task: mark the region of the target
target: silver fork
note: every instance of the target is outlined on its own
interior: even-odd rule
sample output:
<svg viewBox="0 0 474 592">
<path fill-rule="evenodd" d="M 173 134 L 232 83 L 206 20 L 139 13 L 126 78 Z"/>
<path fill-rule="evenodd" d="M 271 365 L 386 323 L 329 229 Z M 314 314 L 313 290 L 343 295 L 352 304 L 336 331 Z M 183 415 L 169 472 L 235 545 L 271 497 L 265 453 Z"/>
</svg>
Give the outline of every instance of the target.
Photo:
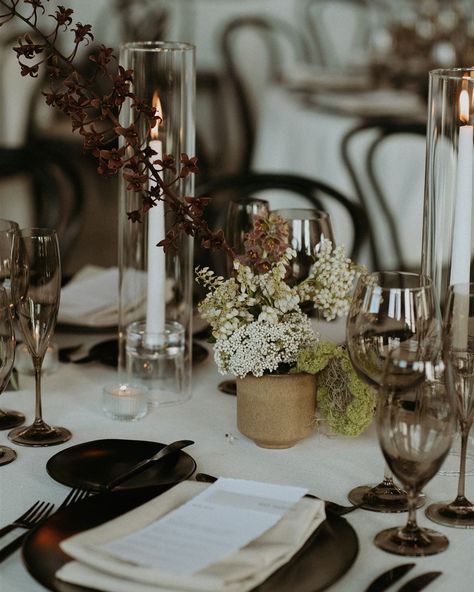
<svg viewBox="0 0 474 592">
<path fill-rule="evenodd" d="M 11 523 L 0 529 L 0 538 L 15 528 L 30 529 L 37 525 L 40 521 L 51 513 L 54 507 L 54 504 L 38 501 L 30 507 L 27 511 Z"/>
<path fill-rule="evenodd" d="M 58 509 L 61 509 L 73 504 L 86 498 L 93 494 L 93 492 L 80 489 L 72 489 L 61 504 Z M 0 562 L 1 562 L 8 557 L 21 546 L 23 542 L 29 533 L 29 531 L 26 531 L 12 541 L 0 550 Z M 50 515 L 49 514 L 43 518 L 45 518 Z"/>
</svg>

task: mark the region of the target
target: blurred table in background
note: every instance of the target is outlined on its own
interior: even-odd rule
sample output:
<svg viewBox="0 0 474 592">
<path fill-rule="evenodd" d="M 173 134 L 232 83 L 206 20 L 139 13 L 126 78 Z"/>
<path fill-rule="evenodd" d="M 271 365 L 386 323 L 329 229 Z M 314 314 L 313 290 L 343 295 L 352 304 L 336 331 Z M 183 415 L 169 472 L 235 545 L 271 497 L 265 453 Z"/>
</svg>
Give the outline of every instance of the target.
<svg viewBox="0 0 474 592">
<path fill-rule="evenodd" d="M 274 85 L 266 91 L 262 99 L 262 106 L 254 155 L 253 168 L 258 171 L 290 172 L 316 178 L 331 184 L 349 197 L 357 201 L 357 194 L 351 178 L 342 158 L 341 145 L 346 134 L 364 122 L 385 117 L 406 117 L 423 120 L 426 108 L 417 96 L 403 91 L 369 90 L 299 92 L 284 85 Z M 403 219 L 401 242 L 407 246 L 409 263 L 416 265 L 421 249 L 424 173 L 425 139 L 421 136 L 417 138 L 395 138 L 391 145 L 381 152 L 378 165 L 381 169 L 385 187 L 395 201 L 396 210 Z M 370 204 L 367 213 L 371 220 L 374 234 L 386 245 L 381 256 L 381 263 L 387 268 L 394 265 L 394 257 L 386 243 L 387 223 L 367 180 L 367 150 L 374 138 L 374 132 L 368 129 L 351 147 L 353 163 L 360 175 L 366 202 Z M 348 244 L 346 226 L 337 205 L 331 212 L 336 241 Z M 272 207 L 302 207 L 302 203 L 287 204 L 283 195 L 270 198 Z M 370 264 L 370 259 L 364 259 L 364 263 Z"/>
</svg>

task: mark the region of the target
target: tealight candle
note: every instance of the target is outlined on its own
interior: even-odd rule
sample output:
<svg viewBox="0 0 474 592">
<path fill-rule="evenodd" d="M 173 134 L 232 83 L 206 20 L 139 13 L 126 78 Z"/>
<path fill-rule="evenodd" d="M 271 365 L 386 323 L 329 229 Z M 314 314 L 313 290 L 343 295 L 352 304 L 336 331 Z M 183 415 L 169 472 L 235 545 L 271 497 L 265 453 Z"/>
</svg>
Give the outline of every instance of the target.
<svg viewBox="0 0 474 592">
<path fill-rule="evenodd" d="M 148 410 L 148 399 L 146 390 L 143 386 L 124 384 L 110 384 L 103 387 L 103 410 L 105 415 L 110 418 L 125 421 L 130 421 L 139 419 L 145 416 Z"/>
</svg>

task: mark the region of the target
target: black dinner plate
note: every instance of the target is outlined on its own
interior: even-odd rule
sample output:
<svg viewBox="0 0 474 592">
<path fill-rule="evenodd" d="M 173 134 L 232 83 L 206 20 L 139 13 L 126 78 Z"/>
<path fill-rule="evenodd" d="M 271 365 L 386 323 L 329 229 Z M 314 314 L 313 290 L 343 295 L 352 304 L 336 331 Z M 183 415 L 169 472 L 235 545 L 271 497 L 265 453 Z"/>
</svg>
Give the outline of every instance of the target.
<svg viewBox="0 0 474 592">
<path fill-rule="evenodd" d="M 112 519 L 144 503 L 159 493 L 155 488 L 143 488 L 133 491 L 105 493 L 93 496 L 55 513 L 38 528 L 30 533 L 23 546 L 23 560 L 30 574 L 42 585 L 55 592 L 94 592 L 89 588 L 66 583 L 56 579 L 55 572 L 71 559 L 59 548 L 59 544 L 63 539 Z M 279 569 L 252 592 L 318 592 L 326 589 L 346 573 L 353 563 L 358 553 L 358 541 L 355 531 L 344 518 L 332 516 L 325 520 L 291 561 Z"/>
<path fill-rule="evenodd" d="M 163 448 L 165 444 L 149 441 L 118 439 L 102 439 L 79 444 L 62 450 L 50 458 L 46 465 L 47 472 L 55 480 L 71 487 L 100 491 L 106 484 L 119 475 L 125 472 L 140 461 L 150 457 Z M 117 491 L 135 489 L 150 486 L 171 486 L 190 477 L 196 469 L 196 464 L 193 458 L 183 451 L 179 451 L 154 464 L 144 471 L 136 475 L 117 487 Z"/>
</svg>

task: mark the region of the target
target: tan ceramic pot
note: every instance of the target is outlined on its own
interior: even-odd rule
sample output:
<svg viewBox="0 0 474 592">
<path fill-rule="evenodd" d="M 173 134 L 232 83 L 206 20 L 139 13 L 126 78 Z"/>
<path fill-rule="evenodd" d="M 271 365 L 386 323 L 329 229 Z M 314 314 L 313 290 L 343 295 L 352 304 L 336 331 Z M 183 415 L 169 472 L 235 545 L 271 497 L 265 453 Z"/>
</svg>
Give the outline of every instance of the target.
<svg viewBox="0 0 474 592">
<path fill-rule="evenodd" d="M 257 378 L 252 375 L 236 380 L 237 386 L 237 425 L 240 432 L 255 441 L 258 446 L 269 448 L 289 448 L 310 434 L 313 430 L 316 401 L 316 376 L 307 374 L 266 375 Z"/>
</svg>

